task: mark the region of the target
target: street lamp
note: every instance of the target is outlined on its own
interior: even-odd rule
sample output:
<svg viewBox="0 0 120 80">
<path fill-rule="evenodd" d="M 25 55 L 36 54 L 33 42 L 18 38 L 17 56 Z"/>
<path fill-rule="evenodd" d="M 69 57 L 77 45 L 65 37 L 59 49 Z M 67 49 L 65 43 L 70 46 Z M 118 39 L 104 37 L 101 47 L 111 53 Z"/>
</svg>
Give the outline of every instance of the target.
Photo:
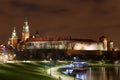
<svg viewBox="0 0 120 80">
<path fill-rule="evenodd" d="M 46 63 L 44 63 L 44 72 L 46 68 Z"/>
<path fill-rule="evenodd" d="M 51 65 L 52 59 L 50 57 L 50 77 L 51 75 Z"/>
<path fill-rule="evenodd" d="M 75 80 L 75 76 L 76 74 L 72 77 L 74 77 L 74 80 Z M 72 68 L 75 69 L 75 66 Z"/>
<path fill-rule="evenodd" d="M 74 80 L 75 80 L 75 76 L 74 75 Z"/>
</svg>

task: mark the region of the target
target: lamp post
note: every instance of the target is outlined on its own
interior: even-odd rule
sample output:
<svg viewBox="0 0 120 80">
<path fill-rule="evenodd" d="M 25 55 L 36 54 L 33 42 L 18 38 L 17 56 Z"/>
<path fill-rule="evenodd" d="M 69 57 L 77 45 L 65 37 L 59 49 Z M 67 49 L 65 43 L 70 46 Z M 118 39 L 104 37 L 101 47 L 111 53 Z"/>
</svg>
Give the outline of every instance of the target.
<svg viewBox="0 0 120 80">
<path fill-rule="evenodd" d="M 46 68 L 46 63 L 44 63 L 44 72 Z"/>
<path fill-rule="evenodd" d="M 74 76 L 74 80 L 75 80 L 75 77 L 76 73 Z M 75 69 L 75 65 L 73 68 Z"/>
<path fill-rule="evenodd" d="M 50 57 L 50 77 L 51 75 L 51 65 L 52 59 Z"/>
<path fill-rule="evenodd" d="M 74 75 L 74 80 L 75 80 L 75 76 Z"/>
</svg>

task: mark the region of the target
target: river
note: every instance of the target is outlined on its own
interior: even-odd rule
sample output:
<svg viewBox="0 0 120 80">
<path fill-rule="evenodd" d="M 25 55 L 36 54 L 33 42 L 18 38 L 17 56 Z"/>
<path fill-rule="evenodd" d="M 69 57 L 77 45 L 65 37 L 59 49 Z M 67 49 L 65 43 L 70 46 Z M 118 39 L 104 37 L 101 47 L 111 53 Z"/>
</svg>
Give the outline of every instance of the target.
<svg viewBox="0 0 120 80">
<path fill-rule="evenodd" d="M 78 73 L 75 75 L 73 76 L 80 79 L 81 80 L 120 80 L 120 67 L 89 67 L 87 71 L 86 72 L 82 72 Z M 67 73 L 66 72 L 66 74 L 67 74 Z"/>
</svg>

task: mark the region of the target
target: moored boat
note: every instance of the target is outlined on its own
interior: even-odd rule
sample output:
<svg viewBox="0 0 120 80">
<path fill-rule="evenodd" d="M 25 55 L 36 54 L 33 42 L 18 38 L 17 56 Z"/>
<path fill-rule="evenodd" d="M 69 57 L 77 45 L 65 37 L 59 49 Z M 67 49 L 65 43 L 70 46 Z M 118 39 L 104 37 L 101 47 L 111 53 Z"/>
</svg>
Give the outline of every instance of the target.
<svg viewBox="0 0 120 80">
<path fill-rule="evenodd" d="M 71 64 L 73 64 L 73 73 L 77 73 L 87 71 L 88 67 L 88 63 L 85 61 L 75 61 Z"/>
</svg>

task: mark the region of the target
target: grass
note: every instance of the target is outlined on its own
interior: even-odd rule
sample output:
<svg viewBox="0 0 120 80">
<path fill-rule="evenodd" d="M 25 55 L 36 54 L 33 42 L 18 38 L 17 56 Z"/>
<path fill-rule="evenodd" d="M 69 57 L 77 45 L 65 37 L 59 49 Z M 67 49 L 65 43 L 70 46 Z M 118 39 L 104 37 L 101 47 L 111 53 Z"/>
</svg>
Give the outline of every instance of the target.
<svg viewBox="0 0 120 80">
<path fill-rule="evenodd" d="M 56 80 L 58 79 L 54 78 L 47 74 L 46 69 L 47 69 L 51 66 L 55 66 L 54 65 L 50 65 L 50 63 L 36 62 L 26 63 L 20 62 L 16 62 L 18 63 L 0 63 L 0 80 Z"/>
<path fill-rule="evenodd" d="M 120 65 L 120 64 L 110 63 L 106 63 L 108 62 L 104 63 L 103 61 L 88 61 L 89 66 L 92 67 L 119 67 Z"/>
</svg>

